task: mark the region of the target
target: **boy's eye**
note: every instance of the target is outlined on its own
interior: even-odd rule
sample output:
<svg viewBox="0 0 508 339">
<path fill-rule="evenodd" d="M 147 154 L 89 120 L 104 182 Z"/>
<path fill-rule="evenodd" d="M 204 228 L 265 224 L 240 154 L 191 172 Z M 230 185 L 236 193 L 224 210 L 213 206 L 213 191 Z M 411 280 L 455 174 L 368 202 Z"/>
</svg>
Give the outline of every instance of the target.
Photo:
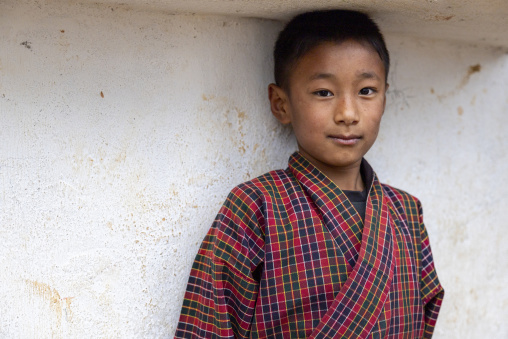
<svg viewBox="0 0 508 339">
<path fill-rule="evenodd" d="M 376 91 L 372 88 L 362 88 L 359 92 L 360 95 L 368 95 L 376 93 L 374 92 Z"/>
<path fill-rule="evenodd" d="M 328 97 L 333 96 L 333 93 L 327 90 L 320 90 L 313 93 L 316 95 L 322 97 Z"/>
</svg>

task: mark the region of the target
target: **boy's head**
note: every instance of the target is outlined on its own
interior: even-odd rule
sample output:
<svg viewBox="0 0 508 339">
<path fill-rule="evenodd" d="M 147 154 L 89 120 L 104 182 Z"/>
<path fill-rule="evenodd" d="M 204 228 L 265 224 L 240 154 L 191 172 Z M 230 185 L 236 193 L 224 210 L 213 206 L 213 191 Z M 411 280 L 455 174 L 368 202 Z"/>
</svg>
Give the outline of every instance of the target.
<svg viewBox="0 0 508 339">
<path fill-rule="evenodd" d="M 374 22 L 362 13 L 348 11 L 337 10 L 305 13 L 294 18 L 280 34 L 275 46 L 275 83 L 268 86 L 268 92 L 272 113 L 282 124 L 291 124 L 298 144 L 299 152 L 337 184 L 343 189 L 361 190 L 361 180 L 358 174 L 362 159 L 376 140 L 386 103 L 387 77 L 389 65 L 389 56 L 382 36 Z M 349 182 L 344 174 L 353 171 L 355 183 Z"/>
<path fill-rule="evenodd" d="M 297 16 L 290 21 L 279 35 L 274 48 L 274 69 L 275 83 L 288 92 L 289 87 L 289 79 L 293 68 L 299 59 L 314 48 L 323 43 L 332 43 L 339 44 L 348 40 L 370 45 L 378 54 L 383 63 L 385 70 L 385 82 L 388 76 L 389 66 L 389 54 L 382 35 L 377 25 L 365 14 L 356 11 L 340 10 L 329 10 L 304 13 Z"/>
</svg>

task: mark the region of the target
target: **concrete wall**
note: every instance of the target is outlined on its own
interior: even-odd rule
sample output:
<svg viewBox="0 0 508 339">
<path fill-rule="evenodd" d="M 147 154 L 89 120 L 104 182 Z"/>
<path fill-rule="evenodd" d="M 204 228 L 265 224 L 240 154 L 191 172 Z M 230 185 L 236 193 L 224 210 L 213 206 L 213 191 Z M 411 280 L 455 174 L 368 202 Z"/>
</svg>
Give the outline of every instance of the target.
<svg viewBox="0 0 508 339">
<path fill-rule="evenodd" d="M 280 128 L 269 113 L 265 87 L 271 80 L 271 47 L 281 23 L 269 21 L 216 16 L 180 15 L 89 4 L 0 0 L 0 261 L 0 338 L 169 337 L 173 335 L 191 262 L 202 239 L 228 191 L 238 183 L 275 168 L 284 167 L 295 145 L 288 129 Z M 447 293 L 435 338 L 507 338 L 508 294 L 505 285 L 508 278 L 507 222 L 502 213 L 507 210 L 508 136 L 508 55 L 497 48 L 386 35 L 393 60 L 387 109 L 378 142 L 367 156 L 382 179 L 422 198 L 439 274 Z"/>
</svg>

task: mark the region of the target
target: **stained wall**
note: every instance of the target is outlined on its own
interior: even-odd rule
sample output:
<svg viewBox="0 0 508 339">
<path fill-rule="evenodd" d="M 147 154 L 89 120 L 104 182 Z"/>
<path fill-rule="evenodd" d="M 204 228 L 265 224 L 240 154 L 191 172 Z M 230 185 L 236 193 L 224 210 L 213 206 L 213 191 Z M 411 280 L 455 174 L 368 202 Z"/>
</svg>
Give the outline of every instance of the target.
<svg viewBox="0 0 508 339">
<path fill-rule="evenodd" d="M 269 112 L 265 89 L 271 77 L 271 49 L 281 22 L 224 16 L 175 15 L 166 12 L 73 2 L 1 0 L 0 5 L 0 265 L 0 296 L 4 305 L 0 314 L 0 338 L 169 337 L 173 335 L 189 270 L 198 247 L 228 191 L 237 184 L 271 169 L 284 167 L 295 145 L 289 129 L 280 127 Z M 502 214 L 507 210 L 508 136 L 508 55 L 500 48 L 386 34 L 393 61 L 387 107 L 379 139 L 367 156 L 382 180 L 412 193 L 422 200 L 438 271 L 447 294 L 437 328 L 435 338 L 505 338 L 508 334 L 508 293 L 505 286 L 508 276 L 506 221 Z"/>
</svg>

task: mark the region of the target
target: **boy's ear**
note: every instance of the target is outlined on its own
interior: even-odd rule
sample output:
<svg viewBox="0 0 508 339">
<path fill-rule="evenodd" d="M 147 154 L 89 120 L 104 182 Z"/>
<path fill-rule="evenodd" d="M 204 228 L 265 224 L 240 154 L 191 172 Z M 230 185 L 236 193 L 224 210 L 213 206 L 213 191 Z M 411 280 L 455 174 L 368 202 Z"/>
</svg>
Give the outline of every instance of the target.
<svg viewBox="0 0 508 339">
<path fill-rule="evenodd" d="M 289 124 L 291 121 L 291 117 L 289 113 L 288 106 L 289 103 L 287 95 L 283 89 L 275 84 L 271 83 L 268 87 L 268 95 L 270 103 L 272 114 L 283 124 Z"/>
</svg>

